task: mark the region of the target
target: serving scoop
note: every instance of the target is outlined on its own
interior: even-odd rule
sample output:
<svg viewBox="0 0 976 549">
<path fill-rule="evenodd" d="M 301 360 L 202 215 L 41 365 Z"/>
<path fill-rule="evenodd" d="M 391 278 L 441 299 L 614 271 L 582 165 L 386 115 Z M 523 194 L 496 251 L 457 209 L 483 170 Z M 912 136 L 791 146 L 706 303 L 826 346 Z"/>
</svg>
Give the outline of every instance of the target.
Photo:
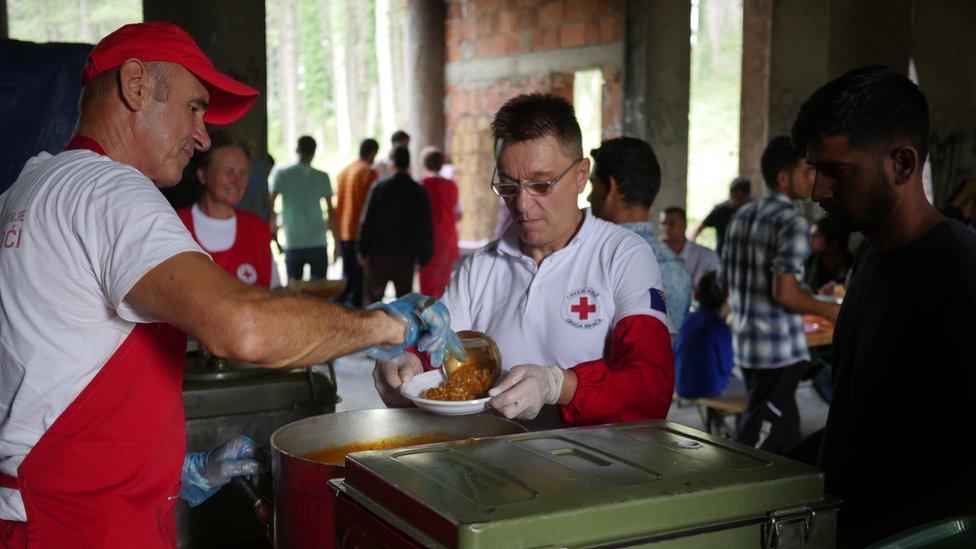
<svg viewBox="0 0 976 549">
<path fill-rule="evenodd" d="M 448 356 L 443 363 L 443 370 L 447 378 L 462 365 L 472 364 L 480 368 L 488 368 L 492 374 L 492 386 L 496 382 L 501 372 L 501 356 L 497 346 L 493 339 L 481 332 L 470 330 L 465 330 L 457 332 L 463 346 L 468 353 L 468 360 L 464 362 L 459 362 L 452 356 Z"/>
</svg>

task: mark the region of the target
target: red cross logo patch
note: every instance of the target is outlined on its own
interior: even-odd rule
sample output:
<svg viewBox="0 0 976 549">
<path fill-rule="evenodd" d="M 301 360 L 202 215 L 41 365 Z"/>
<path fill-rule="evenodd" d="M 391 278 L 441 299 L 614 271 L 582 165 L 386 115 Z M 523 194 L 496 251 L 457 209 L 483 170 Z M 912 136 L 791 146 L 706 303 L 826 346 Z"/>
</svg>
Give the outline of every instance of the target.
<svg viewBox="0 0 976 549">
<path fill-rule="evenodd" d="M 249 263 L 243 263 L 238 266 L 236 274 L 239 280 L 247 284 L 256 284 L 258 276 L 255 267 Z"/>
<path fill-rule="evenodd" d="M 591 288 L 584 287 L 572 291 L 563 299 L 562 308 L 562 318 L 568 324 L 577 328 L 588 329 L 602 324 L 604 306 L 599 292 Z"/>
</svg>

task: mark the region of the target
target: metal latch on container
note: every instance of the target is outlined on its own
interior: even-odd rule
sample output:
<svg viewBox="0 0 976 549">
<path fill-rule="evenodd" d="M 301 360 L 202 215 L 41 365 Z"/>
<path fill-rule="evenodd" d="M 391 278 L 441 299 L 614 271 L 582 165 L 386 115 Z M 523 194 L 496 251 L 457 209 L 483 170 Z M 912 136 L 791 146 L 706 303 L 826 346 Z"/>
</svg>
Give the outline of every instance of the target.
<svg viewBox="0 0 976 549">
<path fill-rule="evenodd" d="M 763 540 L 763 549 L 774 549 L 803 548 L 810 540 L 813 530 L 816 513 L 813 509 L 806 507 L 799 507 L 770 512 L 764 525 Z"/>
</svg>

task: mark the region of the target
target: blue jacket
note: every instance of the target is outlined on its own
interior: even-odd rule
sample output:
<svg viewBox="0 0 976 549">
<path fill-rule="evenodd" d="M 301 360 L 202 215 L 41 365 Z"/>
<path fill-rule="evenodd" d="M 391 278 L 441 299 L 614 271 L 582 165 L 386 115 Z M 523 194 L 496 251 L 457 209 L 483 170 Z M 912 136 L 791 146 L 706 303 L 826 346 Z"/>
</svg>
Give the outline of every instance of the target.
<svg viewBox="0 0 976 549">
<path fill-rule="evenodd" d="M 730 329 L 716 311 L 704 307 L 700 308 L 688 315 L 677 336 L 674 347 L 676 376 L 676 390 L 679 395 L 686 398 L 718 397 L 727 384 L 733 368 L 732 342 Z"/>
</svg>

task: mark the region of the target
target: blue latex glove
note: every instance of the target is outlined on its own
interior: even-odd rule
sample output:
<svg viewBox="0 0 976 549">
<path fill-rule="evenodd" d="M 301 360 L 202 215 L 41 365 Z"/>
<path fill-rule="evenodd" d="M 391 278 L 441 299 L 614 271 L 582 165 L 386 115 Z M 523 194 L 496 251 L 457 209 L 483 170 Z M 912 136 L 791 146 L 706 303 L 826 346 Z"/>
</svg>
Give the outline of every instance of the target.
<svg viewBox="0 0 976 549">
<path fill-rule="evenodd" d="M 228 483 L 236 476 L 255 476 L 267 470 L 267 464 L 258 458 L 258 448 L 255 442 L 247 436 L 240 435 L 207 452 L 198 452 L 188 453 L 185 458 L 181 475 L 181 488 L 180 497 L 188 502 L 191 507 L 198 505 L 215 493 L 219 488 Z"/>
<path fill-rule="evenodd" d="M 410 293 L 389 304 L 378 302 L 371 305 L 366 309 L 380 309 L 405 323 L 407 327 L 404 342 L 398 345 L 372 347 L 366 350 L 368 357 L 381 361 L 389 361 L 405 352 L 406 348 L 415 345 L 419 351 L 430 353 L 430 361 L 433 366 L 439 366 L 449 354 L 462 362 L 467 360 L 467 354 L 458 337 L 450 328 L 450 314 L 447 308 L 442 302 L 438 301 L 420 313 L 421 322 L 417 321 L 416 311 L 428 298 L 420 294 Z"/>
</svg>

